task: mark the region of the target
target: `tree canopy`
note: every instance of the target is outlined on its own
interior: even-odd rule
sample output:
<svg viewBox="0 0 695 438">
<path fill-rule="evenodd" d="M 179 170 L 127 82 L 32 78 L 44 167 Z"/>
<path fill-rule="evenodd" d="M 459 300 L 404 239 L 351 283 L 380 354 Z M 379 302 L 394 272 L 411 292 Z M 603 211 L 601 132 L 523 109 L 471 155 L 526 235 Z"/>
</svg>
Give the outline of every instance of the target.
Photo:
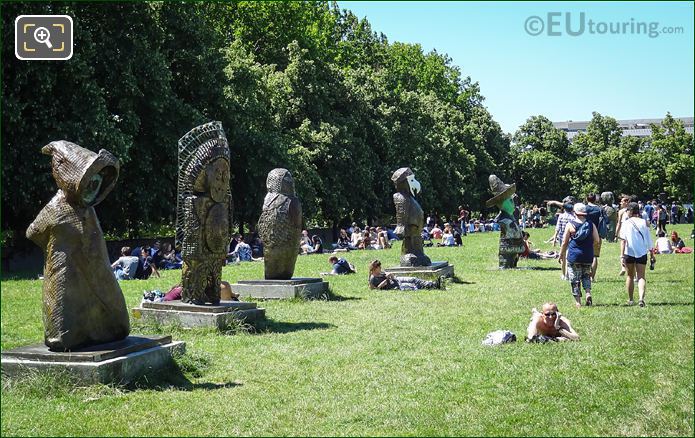
<svg viewBox="0 0 695 438">
<path fill-rule="evenodd" d="M 267 172 L 277 166 L 292 170 L 309 225 L 336 225 L 351 220 L 388 220 L 393 216 L 391 172 L 402 166 L 412 166 L 423 187 L 423 208 L 450 214 L 462 203 L 480 211 L 489 195 L 487 177 L 491 172 L 519 182 L 521 196 L 532 199 L 597 188 L 642 193 L 664 190 L 672 196 L 685 197 L 692 186 L 692 138 L 675 119 L 668 118 L 649 141 L 621 137 L 612 118 L 595 115 L 590 129 L 572 144 L 542 116 L 531 118 L 512 138 L 504 133 L 485 106 L 478 84 L 460 70 L 445 53 L 425 52 L 420 45 L 388 41 L 386 36 L 373 31 L 368 21 L 338 7 L 333 1 L 280 2 L 10 3 L 2 6 L 2 24 L 7 31 L 18 14 L 67 14 L 73 17 L 75 46 L 72 60 L 61 62 L 16 60 L 12 39 L 2 39 L 2 93 L 2 229 L 20 235 L 56 190 L 42 146 L 53 140 L 66 139 L 93 150 L 107 149 L 120 158 L 122 171 L 116 190 L 98 207 L 103 229 L 135 237 L 151 224 L 170 224 L 174 221 L 178 139 L 195 126 L 213 120 L 222 120 L 231 148 L 235 223 L 253 226 L 260 213 Z"/>
</svg>

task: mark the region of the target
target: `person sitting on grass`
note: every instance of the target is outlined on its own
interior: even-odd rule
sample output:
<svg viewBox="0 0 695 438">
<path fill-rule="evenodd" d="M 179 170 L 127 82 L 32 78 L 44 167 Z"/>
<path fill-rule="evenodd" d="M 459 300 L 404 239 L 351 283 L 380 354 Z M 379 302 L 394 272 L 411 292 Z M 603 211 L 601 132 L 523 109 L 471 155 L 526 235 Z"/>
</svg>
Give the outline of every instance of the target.
<svg viewBox="0 0 695 438">
<path fill-rule="evenodd" d="M 549 340 L 558 341 L 579 340 L 579 336 L 576 331 L 572 328 L 571 323 L 568 319 L 561 315 L 556 304 L 551 302 L 543 304 L 542 312 L 538 312 L 536 308 L 532 309 L 532 317 L 529 325 L 527 329 L 527 342 L 545 342 Z"/>
<path fill-rule="evenodd" d="M 345 229 L 341 229 L 337 242 L 336 249 L 347 250 L 353 250 L 357 249 L 355 245 L 354 247 Z"/>
<path fill-rule="evenodd" d="M 456 242 L 452 228 L 450 224 L 446 223 L 443 231 L 441 237 L 441 242 L 437 242 L 437 246 L 444 247 L 451 247 L 456 246 Z"/>
<path fill-rule="evenodd" d="M 369 289 L 393 290 L 396 289 L 403 290 L 438 289 L 442 287 L 442 281 L 441 277 L 435 282 L 413 277 L 397 277 L 392 274 L 387 274 L 382 271 L 380 260 L 373 260 L 369 266 Z"/>
<path fill-rule="evenodd" d="M 327 275 L 344 275 L 356 273 L 354 266 L 348 262 L 345 258 L 339 258 L 335 256 L 330 256 L 328 261 L 332 266 L 332 271 L 327 273 L 325 272 L 321 273 L 322 276 Z"/>
<path fill-rule="evenodd" d="M 114 262 L 111 266 L 117 280 L 131 280 L 135 278 L 139 262 L 139 258 L 136 256 L 131 256 L 131 247 L 126 246 L 121 249 L 121 257 Z"/>
<path fill-rule="evenodd" d="M 670 238 L 665 237 L 665 234 L 662 230 L 657 233 L 658 237 L 655 242 L 654 248 L 654 252 L 661 254 L 670 254 L 674 253 Z"/>
<path fill-rule="evenodd" d="M 362 234 L 362 237 L 358 245 L 358 249 L 373 249 L 372 244 L 372 242 L 370 237 L 370 233 L 366 228 L 365 230 Z"/>
<path fill-rule="evenodd" d="M 421 237 L 423 241 L 423 246 L 426 247 L 432 247 L 433 245 L 430 234 L 427 229 L 428 228 L 423 228 L 421 232 Z"/>
<path fill-rule="evenodd" d="M 142 266 L 142 270 L 138 270 L 138 275 L 137 273 L 136 278 L 141 279 L 148 279 L 153 273 L 158 279 L 160 276 L 152 257 L 149 254 L 151 253 L 144 246 L 141 250 L 140 258 L 140 262 Z"/>
<path fill-rule="evenodd" d="M 543 260 L 556 258 L 559 255 L 552 251 L 548 252 L 542 252 L 538 249 L 531 249 L 533 244 L 528 240 L 531 235 L 527 232 L 523 232 L 524 252 L 520 254 L 520 257 L 531 259 L 543 259 Z"/>
<path fill-rule="evenodd" d="M 693 248 L 685 246 L 685 244 L 676 231 L 672 231 L 671 234 L 670 240 L 675 253 L 682 253 L 689 254 L 693 252 Z"/>
<path fill-rule="evenodd" d="M 373 248 L 378 250 L 381 249 L 387 249 L 391 247 L 388 239 L 388 235 L 386 231 L 380 227 L 376 227 L 376 240 L 374 241 Z"/>
</svg>

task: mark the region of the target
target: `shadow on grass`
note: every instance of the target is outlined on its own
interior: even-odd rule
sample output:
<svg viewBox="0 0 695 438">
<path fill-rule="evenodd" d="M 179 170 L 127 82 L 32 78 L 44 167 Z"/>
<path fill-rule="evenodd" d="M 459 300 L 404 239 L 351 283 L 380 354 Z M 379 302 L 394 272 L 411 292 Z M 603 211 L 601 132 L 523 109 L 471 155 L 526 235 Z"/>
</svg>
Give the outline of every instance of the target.
<svg viewBox="0 0 695 438">
<path fill-rule="evenodd" d="M 476 284 L 476 282 L 463 281 L 458 275 L 454 275 L 454 276 L 447 279 L 447 281 L 449 281 L 454 284 Z"/>
<path fill-rule="evenodd" d="M 361 297 L 351 296 L 343 296 L 336 294 L 331 291 L 330 292 L 326 297 L 326 301 L 345 301 L 362 300 L 362 298 Z"/>
<path fill-rule="evenodd" d="M 212 390 L 230 388 L 244 385 L 239 382 L 226 382 L 222 383 L 208 382 L 195 383 L 191 382 L 177 362 L 174 362 L 167 368 L 156 373 L 152 373 L 142 376 L 122 388 L 128 391 L 133 391 L 144 390 L 159 391 L 176 390 L 183 391 L 206 390 Z"/>
<path fill-rule="evenodd" d="M 646 307 L 655 306 L 685 306 L 689 307 L 693 306 L 694 302 L 650 302 L 646 299 Z M 593 306 L 596 307 L 640 307 L 637 305 L 637 301 L 634 302 L 636 303 L 630 306 L 626 303 L 594 303 Z"/>
<path fill-rule="evenodd" d="M 535 266 L 521 266 L 523 267 L 518 267 L 515 269 L 520 270 L 530 270 L 549 271 L 557 271 L 562 269 L 559 267 L 555 267 Z"/>
<path fill-rule="evenodd" d="M 256 333 L 260 335 L 267 333 L 277 333 L 282 334 L 305 330 L 321 330 L 335 328 L 335 325 L 326 323 L 304 322 L 295 323 L 289 322 L 276 321 L 268 319 L 263 323 L 258 325 Z"/>
</svg>

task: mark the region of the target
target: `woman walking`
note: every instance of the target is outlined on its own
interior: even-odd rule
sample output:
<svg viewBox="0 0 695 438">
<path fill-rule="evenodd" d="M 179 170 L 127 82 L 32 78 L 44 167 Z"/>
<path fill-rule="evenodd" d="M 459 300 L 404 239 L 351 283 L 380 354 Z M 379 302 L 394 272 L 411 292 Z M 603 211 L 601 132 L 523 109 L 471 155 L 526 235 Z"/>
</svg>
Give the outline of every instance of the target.
<svg viewBox="0 0 695 438">
<path fill-rule="evenodd" d="M 622 225 L 620 230 L 621 246 L 621 251 L 627 272 L 626 283 L 626 287 L 628 294 L 628 305 L 634 304 L 633 298 L 634 288 L 634 280 L 635 272 L 638 281 L 639 301 L 640 307 L 644 307 L 645 303 L 646 281 L 645 277 L 647 260 L 647 253 L 649 253 L 652 264 L 655 260 L 652 249 L 653 245 L 648 224 L 645 220 L 640 217 L 639 207 L 637 203 L 632 202 L 628 205 L 627 210 L 629 217 Z"/>
</svg>

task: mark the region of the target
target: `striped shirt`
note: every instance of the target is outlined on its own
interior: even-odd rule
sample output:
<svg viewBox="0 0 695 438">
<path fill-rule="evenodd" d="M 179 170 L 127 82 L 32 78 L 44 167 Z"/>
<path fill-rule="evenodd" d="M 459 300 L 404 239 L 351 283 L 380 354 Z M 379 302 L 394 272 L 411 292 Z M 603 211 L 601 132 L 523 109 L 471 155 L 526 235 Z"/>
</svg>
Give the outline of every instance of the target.
<svg viewBox="0 0 695 438">
<path fill-rule="evenodd" d="M 556 238 L 556 242 L 562 243 L 566 226 L 568 222 L 576 219 L 574 213 L 563 212 L 559 215 L 556 226 L 557 232 Z"/>
</svg>

